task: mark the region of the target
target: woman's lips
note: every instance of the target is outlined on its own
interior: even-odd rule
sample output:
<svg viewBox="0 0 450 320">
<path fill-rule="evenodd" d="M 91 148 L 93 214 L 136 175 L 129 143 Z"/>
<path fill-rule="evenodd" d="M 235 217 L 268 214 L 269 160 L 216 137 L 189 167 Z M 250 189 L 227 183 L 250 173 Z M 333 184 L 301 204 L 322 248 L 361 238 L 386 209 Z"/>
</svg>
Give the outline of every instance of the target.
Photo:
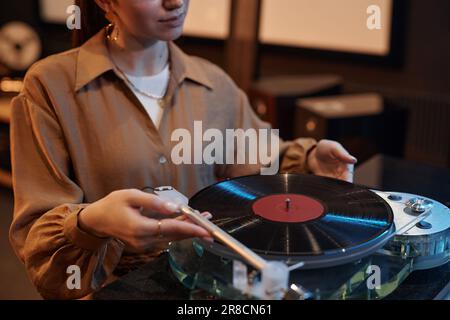
<svg viewBox="0 0 450 320">
<path fill-rule="evenodd" d="M 176 16 L 165 19 L 162 19 L 158 21 L 168 27 L 174 28 L 179 27 L 183 24 L 184 20 L 184 13 L 182 13 Z"/>
</svg>

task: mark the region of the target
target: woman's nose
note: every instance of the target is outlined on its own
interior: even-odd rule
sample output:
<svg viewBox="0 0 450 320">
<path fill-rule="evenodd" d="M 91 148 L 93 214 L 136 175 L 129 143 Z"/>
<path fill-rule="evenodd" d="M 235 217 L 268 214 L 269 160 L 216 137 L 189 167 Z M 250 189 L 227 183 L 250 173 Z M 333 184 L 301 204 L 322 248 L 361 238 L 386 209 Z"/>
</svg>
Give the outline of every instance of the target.
<svg viewBox="0 0 450 320">
<path fill-rule="evenodd" d="M 167 10 L 175 10 L 182 7 L 184 3 L 184 0 L 164 0 L 163 3 L 164 8 Z"/>
</svg>

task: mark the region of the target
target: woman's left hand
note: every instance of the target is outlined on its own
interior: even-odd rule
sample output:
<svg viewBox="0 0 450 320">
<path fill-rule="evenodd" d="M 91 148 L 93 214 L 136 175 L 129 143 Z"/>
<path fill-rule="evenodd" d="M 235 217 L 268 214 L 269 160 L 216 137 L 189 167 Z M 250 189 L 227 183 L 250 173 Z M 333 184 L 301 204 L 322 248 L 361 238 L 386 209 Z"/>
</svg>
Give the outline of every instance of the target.
<svg viewBox="0 0 450 320">
<path fill-rule="evenodd" d="M 327 140 L 321 140 L 317 145 L 310 153 L 307 160 L 307 165 L 313 174 L 323 176 L 330 177 L 351 182 L 353 181 L 354 164 L 358 161 L 355 157 L 351 156 L 341 144 L 335 141 Z"/>
</svg>

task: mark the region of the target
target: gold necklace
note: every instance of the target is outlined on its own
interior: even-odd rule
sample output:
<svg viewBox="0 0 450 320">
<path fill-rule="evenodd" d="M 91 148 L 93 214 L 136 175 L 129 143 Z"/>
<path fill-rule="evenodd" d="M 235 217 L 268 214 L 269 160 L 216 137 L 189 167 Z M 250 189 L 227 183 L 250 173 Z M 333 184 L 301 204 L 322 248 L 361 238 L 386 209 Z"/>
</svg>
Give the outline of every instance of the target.
<svg viewBox="0 0 450 320">
<path fill-rule="evenodd" d="M 144 91 L 140 89 L 131 81 L 123 70 L 118 66 L 113 58 L 109 48 L 108 49 L 109 55 L 112 62 L 116 70 L 122 77 L 125 82 L 135 91 L 146 97 L 157 100 L 158 105 L 162 108 L 164 107 L 164 98 L 167 92 L 168 88 L 168 83 L 167 83 L 163 92 L 159 97 L 159 95 L 155 95 Z M 169 67 L 169 71 L 170 73 L 170 69 Z"/>
</svg>

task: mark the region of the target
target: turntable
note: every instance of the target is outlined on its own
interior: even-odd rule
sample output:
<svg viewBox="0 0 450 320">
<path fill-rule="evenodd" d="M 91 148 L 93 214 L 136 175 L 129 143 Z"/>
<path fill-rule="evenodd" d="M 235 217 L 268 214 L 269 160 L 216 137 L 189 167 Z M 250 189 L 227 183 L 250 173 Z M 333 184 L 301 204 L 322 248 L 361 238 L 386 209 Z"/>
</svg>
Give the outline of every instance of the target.
<svg viewBox="0 0 450 320">
<path fill-rule="evenodd" d="M 273 176 L 248 176 L 220 182 L 199 192 L 190 199 L 189 206 L 185 205 L 175 190 L 169 187 L 158 188 L 155 192 L 162 197 L 180 204 L 181 211 L 197 223 L 211 231 L 216 241 L 210 242 L 198 239 L 171 243 L 169 250 L 169 260 L 172 271 L 183 284 L 195 292 L 202 292 L 211 297 L 230 299 L 382 299 L 392 292 L 415 270 L 430 269 L 447 263 L 450 259 L 450 210 L 442 204 L 431 199 L 411 194 L 373 190 L 338 180 L 309 175 L 281 174 Z M 209 211 L 214 215 L 211 222 L 199 215 L 197 211 Z"/>
</svg>

